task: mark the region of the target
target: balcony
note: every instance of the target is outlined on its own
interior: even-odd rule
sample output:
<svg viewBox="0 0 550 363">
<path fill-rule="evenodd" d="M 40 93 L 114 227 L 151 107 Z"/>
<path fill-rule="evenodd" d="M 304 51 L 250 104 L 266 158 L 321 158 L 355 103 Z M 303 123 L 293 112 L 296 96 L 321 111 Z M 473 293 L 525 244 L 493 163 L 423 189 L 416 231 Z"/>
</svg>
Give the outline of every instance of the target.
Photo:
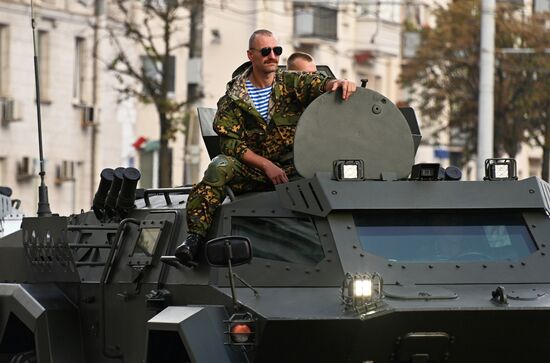
<svg viewBox="0 0 550 363">
<path fill-rule="evenodd" d="M 378 54 L 382 55 L 399 57 L 401 50 L 401 26 L 399 23 L 373 18 L 359 18 L 356 25 L 356 34 L 355 36 L 358 49 L 362 50 L 369 51 L 376 55 Z"/>
<path fill-rule="evenodd" d="M 307 38 L 323 40 L 329 40 L 333 41 L 337 40 L 337 19 L 338 11 L 334 8 L 317 5 L 311 5 L 296 3 L 294 6 L 294 35 L 298 38 Z"/>
</svg>

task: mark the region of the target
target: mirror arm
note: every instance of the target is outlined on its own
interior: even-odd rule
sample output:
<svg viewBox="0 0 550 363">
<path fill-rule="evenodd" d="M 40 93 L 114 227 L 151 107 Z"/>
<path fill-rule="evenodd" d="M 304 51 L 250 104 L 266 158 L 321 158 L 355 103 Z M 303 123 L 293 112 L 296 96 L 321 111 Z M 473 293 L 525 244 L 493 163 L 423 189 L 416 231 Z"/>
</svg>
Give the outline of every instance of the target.
<svg viewBox="0 0 550 363">
<path fill-rule="evenodd" d="M 243 279 L 236 273 L 233 273 L 233 276 L 236 278 L 244 285 L 254 292 L 254 294 L 256 297 L 260 295 L 259 294 L 257 290 L 251 285 Z"/>
<path fill-rule="evenodd" d="M 232 254 L 231 244 L 228 240 L 225 243 L 227 259 L 228 262 L 229 278 L 230 285 L 233 304 L 234 310 L 237 311 L 239 310 L 239 304 L 237 301 L 235 287 L 234 276 L 232 268 L 232 262 L 231 264 Z"/>
</svg>

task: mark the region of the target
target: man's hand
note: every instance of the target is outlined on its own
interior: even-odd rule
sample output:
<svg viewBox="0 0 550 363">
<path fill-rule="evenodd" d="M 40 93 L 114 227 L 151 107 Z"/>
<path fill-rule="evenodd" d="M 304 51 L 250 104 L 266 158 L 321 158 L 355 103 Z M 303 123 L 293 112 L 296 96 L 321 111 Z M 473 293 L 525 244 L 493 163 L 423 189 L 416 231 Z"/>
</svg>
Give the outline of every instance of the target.
<svg viewBox="0 0 550 363">
<path fill-rule="evenodd" d="M 270 161 L 267 161 L 263 166 L 263 170 L 267 177 L 271 180 L 274 185 L 279 184 L 286 183 L 289 181 L 287 176 L 284 170 L 280 168 L 276 165 Z"/>
<path fill-rule="evenodd" d="M 269 160 L 263 157 L 256 154 L 252 151 L 248 149 L 243 155 L 243 159 L 244 163 L 248 165 L 256 168 L 262 171 L 273 184 L 277 184 L 286 183 L 289 181 L 287 176 L 284 170 L 279 167 Z"/>
<path fill-rule="evenodd" d="M 340 80 L 334 79 L 327 82 L 325 88 L 326 92 L 333 92 L 340 88 L 342 89 L 342 100 L 346 100 L 356 91 L 357 87 L 355 83 L 347 80 Z"/>
</svg>

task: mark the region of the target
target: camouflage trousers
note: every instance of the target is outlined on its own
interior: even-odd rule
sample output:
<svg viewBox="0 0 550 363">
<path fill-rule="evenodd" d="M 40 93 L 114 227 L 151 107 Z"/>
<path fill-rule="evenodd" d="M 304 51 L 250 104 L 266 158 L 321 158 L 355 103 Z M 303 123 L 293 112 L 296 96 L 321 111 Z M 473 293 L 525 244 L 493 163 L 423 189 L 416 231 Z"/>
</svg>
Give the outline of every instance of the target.
<svg viewBox="0 0 550 363">
<path fill-rule="evenodd" d="M 212 223 L 214 214 L 218 206 L 222 203 L 226 196 L 226 186 L 230 187 L 235 195 L 241 194 L 247 192 L 252 192 L 269 191 L 274 190 L 274 186 L 270 180 L 259 170 L 243 163 L 232 157 L 224 155 L 219 155 L 212 160 L 206 171 L 202 181 L 195 185 L 189 195 L 186 208 L 188 232 L 196 234 L 205 237 Z M 298 175 L 294 167 L 293 163 L 283 166 L 279 165 L 286 173 L 290 180 L 298 179 Z"/>
</svg>

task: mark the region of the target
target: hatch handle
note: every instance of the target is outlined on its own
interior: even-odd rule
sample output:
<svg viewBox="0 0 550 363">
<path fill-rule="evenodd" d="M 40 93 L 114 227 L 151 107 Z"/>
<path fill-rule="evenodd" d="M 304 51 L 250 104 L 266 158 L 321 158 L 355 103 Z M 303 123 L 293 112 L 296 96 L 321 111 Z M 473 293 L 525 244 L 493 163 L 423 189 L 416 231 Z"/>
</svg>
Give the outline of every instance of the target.
<svg viewBox="0 0 550 363">
<path fill-rule="evenodd" d="M 149 197 L 151 195 L 157 195 L 162 194 L 164 197 L 167 205 L 171 205 L 172 203 L 170 196 L 170 194 L 189 194 L 193 187 L 178 187 L 176 188 L 166 188 L 146 189 L 143 196 L 146 206 L 150 207 L 151 205 Z"/>
<path fill-rule="evenodd" d="M 492 292 L 492 300 L 500 304 L 507 305 L 508 303 L 507 296 L 505 292 L 505 288 L 503 286 L 499 286 L 493 291 Z"/>
</svg>

